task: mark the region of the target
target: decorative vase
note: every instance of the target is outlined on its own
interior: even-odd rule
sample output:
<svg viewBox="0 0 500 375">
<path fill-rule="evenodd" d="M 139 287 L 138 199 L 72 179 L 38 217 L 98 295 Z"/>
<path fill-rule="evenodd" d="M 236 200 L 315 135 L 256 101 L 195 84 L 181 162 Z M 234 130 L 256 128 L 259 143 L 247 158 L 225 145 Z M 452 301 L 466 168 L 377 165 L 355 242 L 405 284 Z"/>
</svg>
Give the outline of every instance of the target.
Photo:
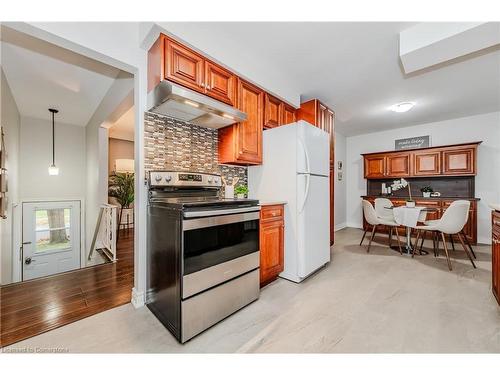
<svg viewBox="0 0 500 375">
<path fill-rule="evenodd" d="M 423 197 L 425 198 L 429 198 L 431 196 L 431 192 L 423 192 Z"/>
<path fill-rule="evenodd" d="M 406 207 L 413 208 L 415 207 L 415 201 L 406 201 Z"/>
<path fill-rule="evenodd" d="M 234 199 L 234 186 L 230 185 L 225 185 L 224 190 L 224 195 L 226 199 Z"/>
<path fill-rule="evenodd" d="M 237 194 L 237 199 L 244 199 L 245 198 L 245 194 Z"/>
</svg>

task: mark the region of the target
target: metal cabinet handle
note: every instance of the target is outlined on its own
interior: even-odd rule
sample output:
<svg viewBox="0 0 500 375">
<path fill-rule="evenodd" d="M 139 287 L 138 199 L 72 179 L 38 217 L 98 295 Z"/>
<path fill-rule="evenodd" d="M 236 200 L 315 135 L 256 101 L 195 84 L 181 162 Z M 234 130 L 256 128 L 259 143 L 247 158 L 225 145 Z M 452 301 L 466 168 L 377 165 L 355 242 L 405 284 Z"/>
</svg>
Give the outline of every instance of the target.
<svg viewBox="0 0 500 375">
<path fill-rule="evenodd" d="M 27 266 L 28 265 L 32 263 L 32 261 L 36 261 L 34 260 L 30 257 L 26 257 L 24 262 Z"/>
</svg>

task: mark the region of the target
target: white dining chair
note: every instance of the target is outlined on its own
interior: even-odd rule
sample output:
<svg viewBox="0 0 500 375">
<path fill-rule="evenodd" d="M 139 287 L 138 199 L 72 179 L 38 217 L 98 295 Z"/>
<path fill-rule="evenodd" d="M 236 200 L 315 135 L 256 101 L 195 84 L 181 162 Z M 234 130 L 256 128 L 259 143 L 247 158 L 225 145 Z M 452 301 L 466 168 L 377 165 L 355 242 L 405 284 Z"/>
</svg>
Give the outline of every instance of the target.
<svg viewBox="0 0 500 375">
<path fill-rule="evenodd" d="M 392 201 L 386 198 L 376 198 L 374 201 L 375 210 L 378 217 L 385 219 L 388 219 L 394 221 L 394 217 L 393 210 L 391 209 L 386 208 L 388 207 L 393 207 L 393 205 Z"/>
<path fill-rule="evenodd" d="M 474 268 L 476 268 L 475 264 L 469 250 L 465 244 L 463 237 L 463 229 L 468 219 L 469 210 L 470 206 L 470 202 L 465 200 L 457 200 L 452 202 L 440 219 L 425 222 L 429 225 L 417 226 L 417 241 L 421 231 L 432 231 L 440 234 L 447 260 L 449 270 L 451 271 L 452 267 L 446 242 L 446 238 L 445 235 L 457 235 L 466 253 Z M 414 257 L 414 249 L 411 256 Z M 439 246 L 439 241 L 436 245 Z"/>
<path fill-rule="evenodd" d="M 375 209 L 369 201 L 363 200 L 362 202 L 363 212 L 365 219 L 370 226 L 372 226 L 372 231 L 370 239 L 367 250 L 369 252 L 371 245 L 372 241 L 374 237 L 378 226 L 384 225 L 390 227 L 390 234 L 395 228 L 396 232 L 397 240 L 400 253 L 402 255 L 402 250 L 398 230 L 398 224 L 392 219 L 383 218 L 378 216 Z M 364 233 L 360 242 L 360 246 L 361 246 L 368 230 L 368 227 L 364 232 Z M 389 247 L 391 244 L 389 242 Z"/>
</svg>

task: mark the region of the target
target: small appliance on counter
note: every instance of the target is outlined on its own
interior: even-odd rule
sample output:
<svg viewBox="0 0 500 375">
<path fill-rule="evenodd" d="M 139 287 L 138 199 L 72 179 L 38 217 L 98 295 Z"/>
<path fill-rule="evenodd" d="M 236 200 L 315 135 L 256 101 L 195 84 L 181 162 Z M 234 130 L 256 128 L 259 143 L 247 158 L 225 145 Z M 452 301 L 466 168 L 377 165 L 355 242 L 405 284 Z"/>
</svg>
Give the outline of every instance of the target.
<svg viewBox="0 0 500 375">
<path fill-rule="evenodd" d="M 252 199 L 220 199 L 221 177 L 217 175 L 198 173 L 163 171 L 150 171 L 148 178 L 149 189 L 147 233 L 147 306 L 180 343 L 185 342 L 258 298 L 260 293 L 259 264 L 259 201 Z"/>
</svg>

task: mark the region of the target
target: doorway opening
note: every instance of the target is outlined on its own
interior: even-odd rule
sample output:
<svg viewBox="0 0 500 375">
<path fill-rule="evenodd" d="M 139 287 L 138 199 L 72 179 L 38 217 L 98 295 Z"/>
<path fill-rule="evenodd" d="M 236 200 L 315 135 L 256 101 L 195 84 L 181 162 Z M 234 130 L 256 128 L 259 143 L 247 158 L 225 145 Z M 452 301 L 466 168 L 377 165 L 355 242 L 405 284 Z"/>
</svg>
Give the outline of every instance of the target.
<svg viewBox="0 0 500 375">
<path fill-rule="evenodd" d="M 115 152 L 110 142 L 110 133 L 117 132 L 119 120 L 129 113 L 132 146 L 134 139 L 134 75 L 130 73 L 13 29 L 1 24 L 0 42 L 1 54 L 1 93 L 2 101 L 1 124 L 4 141 L 1 151 L 8 180 L 1 179 L 7 185 L 1 201 L 5 208 L 5 218 L 0 218 L 1 296 L 0 347 L 16 342 L 111 308 L 130 302 L 134 279 L 134 248 L 133 215 L 123 214 L 133 206 L 133 189 L 126 205 L 110 198 L 111 182 L 110 175 L 125 173 L 133 182 L 134 170 L 123 171 L 117 167 L 110 168 L 110 155 Z M 48 109 L 58 109 L 54 124 Z M 127 159 L 134 165 L 134 153 L 116 159 Z M 53 163 L 57 166 L 58 173 L 54 173 Z"/>
</svg>

